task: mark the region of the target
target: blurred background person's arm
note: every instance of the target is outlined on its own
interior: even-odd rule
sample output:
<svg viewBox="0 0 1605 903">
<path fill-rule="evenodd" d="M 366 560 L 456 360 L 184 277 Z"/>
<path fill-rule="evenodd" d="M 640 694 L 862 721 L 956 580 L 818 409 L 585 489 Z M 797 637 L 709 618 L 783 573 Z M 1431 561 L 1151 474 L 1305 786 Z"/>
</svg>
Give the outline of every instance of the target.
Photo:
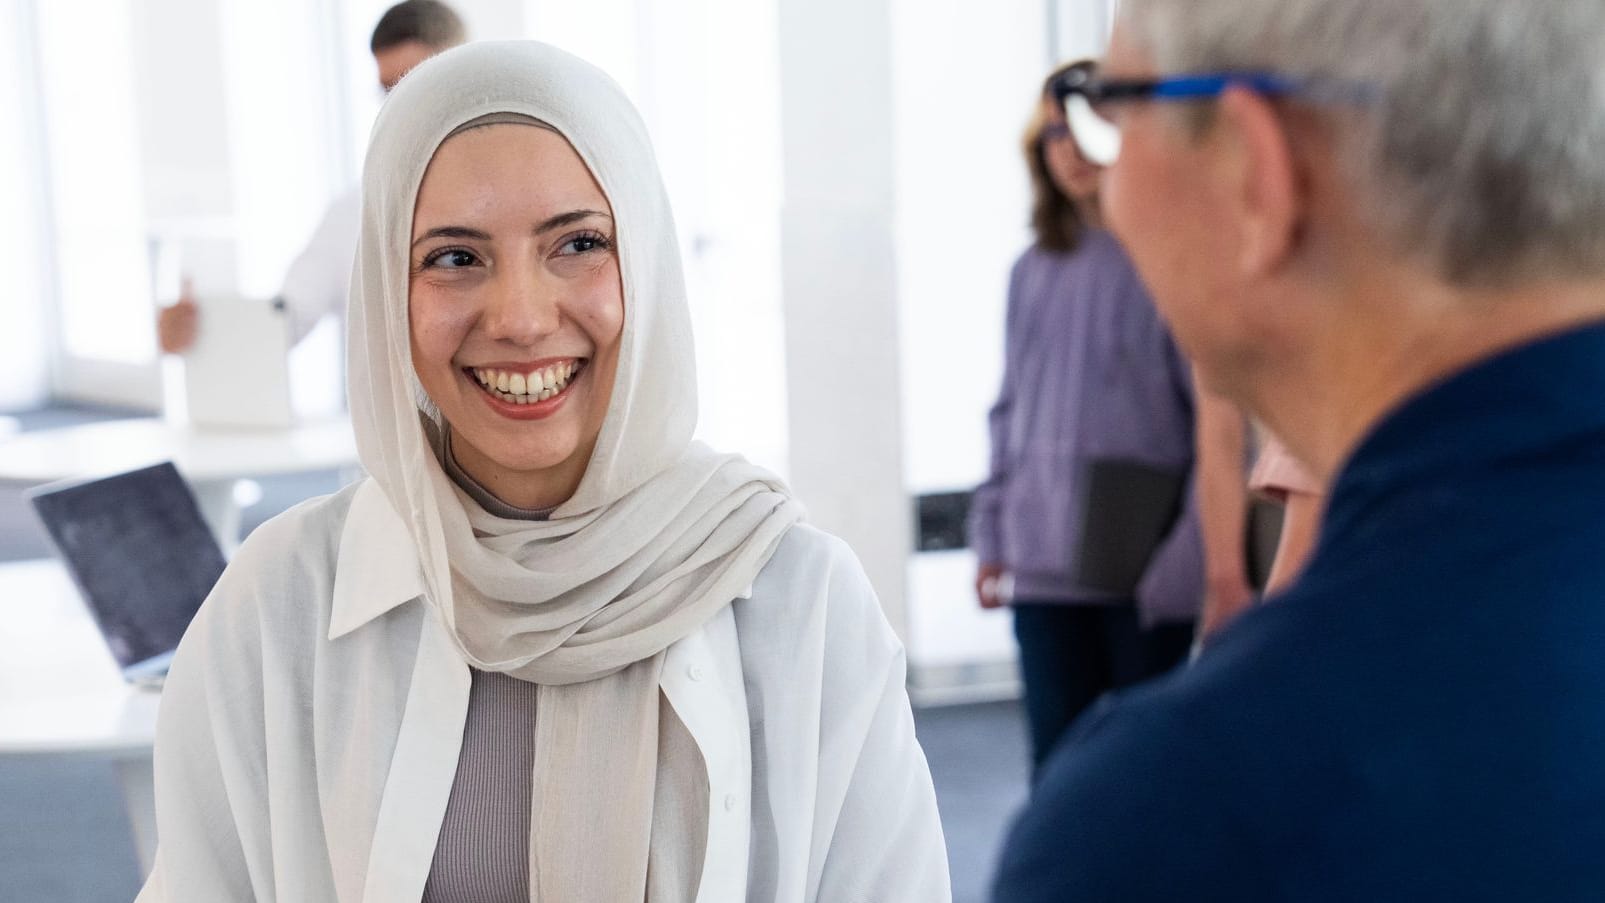
<svg viewBox="0 0 1605 903">
<path fill-rule="evenodd" d="M 998 397 L 988 414 L 990 459 L 988 477 L 973 493 L 967 529 L 968 544 L 977 556 L 978 564 L 975 588 L 981 606 L 988 609 L 1001 607 L 1009 601 L 1001 591 L 1007 569 L 1003 556 L 999 519 L 1004 489 L 1007 483 L 1009 458 L 1007 443 L 1015 393 L 1015 373 L 1014 356 L 1018 350 L 1014 327 L 1017 315 L 1019 268 L 1018 262 L 1011 273 L 1005 316 L 1004 372 Z"/>
<path fill-rule="evenodd" d="M 360 226 L 360 192 L 351 188 L 332 202 L 307 244 L 293 262 L 286 274 L 279 296 L 284 304 L 291 345 L 296 344 L 306 337 L 322 318 L 329 315 L 343 316 Z"/>
<path fill-rule="evenodd" d="M 198 331 L 198 309 L 193 297 L 191 281 L 185 279 L 180 295 L 176 302 L 159 310 L 157 320 L 157 334 L 160 350 L 166 354 L 181 354 L 194 345 Z"/>
</svg>

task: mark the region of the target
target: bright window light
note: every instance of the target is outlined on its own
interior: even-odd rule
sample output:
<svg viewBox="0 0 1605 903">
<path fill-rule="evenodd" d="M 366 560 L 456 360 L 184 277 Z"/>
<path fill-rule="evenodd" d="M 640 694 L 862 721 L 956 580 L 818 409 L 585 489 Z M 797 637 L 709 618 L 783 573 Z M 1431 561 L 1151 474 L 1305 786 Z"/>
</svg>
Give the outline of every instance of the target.
<svg viewBox="0 0 1605 903">
<path fill-rule="evenodd" d="M 41 220 L 40 198 L 34 166 L 39 148 L 30 128 L 0 129 L 0 196 L 9 200 L 0 206 L 0 271 L 7 274 L 7 288 L 0 301 L 0 407 L 0 411 L 35 407 L 43 401 L 47 390 L 46 324 L 49 299 L 49 274 L 38 264 L 44 252 L 44 238 L 38 225 Z M 0 3 L 0 96 L 11 98 L 32 98 L 33 86 L 28 70 L 32 63 L 22 44 L 24 27 L 18 3 Z M 7 433 L 7 420 L 0 416 L 0 439 Z"/>
<path fill-rule="evenodd" d="M 48 189 L 54 216 L 55 259 L 64 351 L 73 357 L 133 364 L 150 363 L 155 353 L 152 290 L 141 188 L 128 3 L 98 4 L 90 26 L 79 4 L 35 3 L 37 46 L 49 170 Z"/>
</svg>

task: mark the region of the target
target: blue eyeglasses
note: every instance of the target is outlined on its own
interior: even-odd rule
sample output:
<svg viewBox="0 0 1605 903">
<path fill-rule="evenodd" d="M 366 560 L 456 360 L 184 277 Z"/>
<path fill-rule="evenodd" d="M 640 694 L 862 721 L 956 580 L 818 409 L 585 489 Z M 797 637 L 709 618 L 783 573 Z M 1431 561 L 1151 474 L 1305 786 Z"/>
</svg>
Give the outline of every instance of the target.
<svg viewBox="0 0 1605 903">
<path fill-rule="evenodd" d="M 1182 101 L 1215 98 L 1232 86 L 1243 86 L 1261 95 L 1274 96 L 1298 95 L 1318 99 L 1359 102 L 1369 93 L 1361 86 L 1310 79 L 1298 79 L 1265 72 L 1215 73 L 1180 75 L 1148 79 L 1102 79 L 1088 69 L 1072 69 L 1059 76 L 1052 85 L 1052 93 L 1064 109 L 1069 129 L 1079 151 L 1088 162 L 1101 166 L 1111 166 L 1118 157 L 1122 143 L 1120 127 L 1100 110 L 1115 102 L 1137 100 Z"/>
</svg>

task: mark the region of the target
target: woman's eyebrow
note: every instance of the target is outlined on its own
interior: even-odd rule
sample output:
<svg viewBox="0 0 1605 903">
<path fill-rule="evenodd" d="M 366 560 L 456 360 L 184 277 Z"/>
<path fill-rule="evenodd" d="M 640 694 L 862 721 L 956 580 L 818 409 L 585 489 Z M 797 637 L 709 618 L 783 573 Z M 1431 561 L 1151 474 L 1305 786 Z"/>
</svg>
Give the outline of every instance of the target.
<svg viewBox="0 0 1605 903">
<path fill-rule="evenodd" d="M 462 238 L 486 241 L 490 240 L 491 236 L 485 232 L 461 226 L 444 226 L 431 229 L 421 235 L 413 241 L 411 246 L 415 247 L 426 240 L 443 237 L 450 238 Z"/>
<path fill-rule="evenodd" d="M 571 225 L 589 218 L 600 217 L 611 221 L 612 217 L 604 211 L 583 209 L 565 212 L 549 218 L 538 225 L 535 230 L 536 234 L 542 234 Z M 460 238 L 487 241 L 491 240 L 491 236 L 483 231 L 461 226 L 443 226 L 430 229 L 422 234 L 412 242 L 412 247 L 433 238 Z"/>
<path fill-rule="evenodd" d="M 606 212 L 595 210 L 580 209 L 571 211 L 551 217 L 538 225 L 535 230 L 536 234 L 542 234 L 565 227 L 586 219 L 594 217 L 601 217 L 611 221 L 612 217 Z"/>
</svg>

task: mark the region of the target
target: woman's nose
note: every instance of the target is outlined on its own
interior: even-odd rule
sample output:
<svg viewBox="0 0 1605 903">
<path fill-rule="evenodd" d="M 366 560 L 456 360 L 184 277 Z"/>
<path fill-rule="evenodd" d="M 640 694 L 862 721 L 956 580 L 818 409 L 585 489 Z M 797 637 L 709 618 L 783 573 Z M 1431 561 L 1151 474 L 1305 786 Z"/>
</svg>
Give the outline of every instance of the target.
<svg viewBox="0 0 1605 903">
<path fill-rule="evenodd" d="M 542 279 L 542 275 L 535 267 L 508 267 L 500 273 L 494 286 L 492 299 L 484 319 L 484 328 L 491 338 L 526 345 L 533 343 L 557 330 L 560 318 L 557 287 Z"/>
</svg>

